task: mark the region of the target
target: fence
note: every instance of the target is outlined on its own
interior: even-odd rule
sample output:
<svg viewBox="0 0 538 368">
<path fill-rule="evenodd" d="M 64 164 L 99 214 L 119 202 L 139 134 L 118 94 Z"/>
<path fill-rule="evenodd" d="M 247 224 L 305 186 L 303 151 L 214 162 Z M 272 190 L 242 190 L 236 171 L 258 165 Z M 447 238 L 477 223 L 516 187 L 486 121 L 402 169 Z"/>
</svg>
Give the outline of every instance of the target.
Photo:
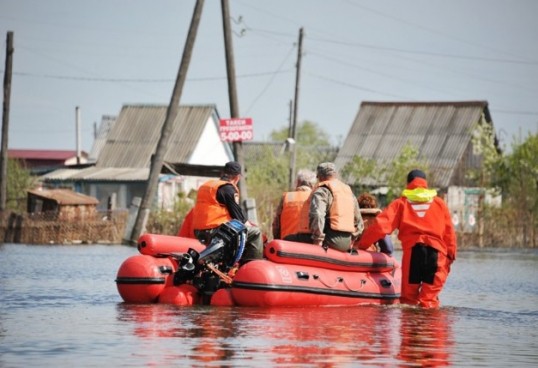
<svg viewBox="0 0 538 368">
<path fill-rule="evenodd" d="M 96 243 L 121 244 L 127 218 L 128 211 L 101 211 L 92 216 L 86 217 L 77 221 L 58 221 L 56 213 L 20 214 L 9 212 L 0 214 L 0 241 L 12 243 L 33 244 L 75 244 L 79 243 L 90 244 Z"/>
</svg>

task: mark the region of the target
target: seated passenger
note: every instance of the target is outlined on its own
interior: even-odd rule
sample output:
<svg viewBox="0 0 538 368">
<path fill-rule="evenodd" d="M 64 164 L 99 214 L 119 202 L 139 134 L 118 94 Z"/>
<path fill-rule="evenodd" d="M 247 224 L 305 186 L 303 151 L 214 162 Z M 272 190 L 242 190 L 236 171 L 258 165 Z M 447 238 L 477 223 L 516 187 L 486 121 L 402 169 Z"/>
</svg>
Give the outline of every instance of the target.
<svg viewBox="0 0 538 368">
<path fill-rule="evenodd" d="M 318 165 L 317 170 L 318 184 L 310 197 L 309 205 L 303 207 L 299 227 L 299 233 L 294 236 L 296 241 L 308 242 L 312 244 L 345 252 L 350 251 L 354 240 L 362 233 L 364 226 L 357 201 L 350 187 L 338 179 L 338 175 L 334 163 L 326 162 Z"/>
<path fill-rule="evenodd" d="M 274 239 L 283 239 L 290 240 L 285 237 L 298 232 L 300 214 L 303 206 L 308 200 L 316 181 L 315 173 L 309 170 L 300 170 L 297 175 L 295 191 L 285 192 L 281 198 L 280 202 L 277 208 L 275 216 L 273 220 L 272 229 Z"/>
<path fill-rule="evenodd" d="M 376 197 L 368 193 L 361 193 L 357 198 L 363 220 L 365 229 L 371 224 L 373 220 L 382 210 L 378 207 Z M 372 251 L 379 251 L 388 255 L 392 254 L 394 249 L 392 241 L 389 234 L 384 237 L 385 238 L 380 239 L 363 250 Z M 355 241 L 353 248 L 360 249 L 358 245 L 360 238 Z"/>
<path fill-rule="evenodd" d="M 233 219 L 235 219 L 245 224 L 247 231 L 245 248 L 240 261 L 240 264 L 263 257 L 263 239 L 261 230 L 250 222 L 239 204 L 239 190 L 237 186 L 242 172 L 241 166 L 238 162 L 232 161 L 226 163 L 220 179 L 212 179 L 206 182 L 199 188 L 192 216 L 194 234 L 199 241 L 204 244 L 208 244 L 212 236 L 220 225 Z"/>
</svg>

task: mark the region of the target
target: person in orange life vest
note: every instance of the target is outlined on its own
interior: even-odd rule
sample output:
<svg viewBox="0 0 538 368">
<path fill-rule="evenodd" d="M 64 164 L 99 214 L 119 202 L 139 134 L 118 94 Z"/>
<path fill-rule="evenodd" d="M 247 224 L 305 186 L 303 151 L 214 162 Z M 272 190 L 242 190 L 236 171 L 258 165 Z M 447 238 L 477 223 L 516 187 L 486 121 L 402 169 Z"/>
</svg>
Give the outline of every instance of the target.
<svg viewBox="0 0 538 368">
<path fill-rule="evenodd" d="M 194 234 L 193 223 L 193 209 L 191 208 L 188 213 L 187 213 L 181 226 L 178 232 L 177 236 L 182 237 L 193 238 L 197 238 Z"/>
<path fill-rule="evenodd" d="M 299 234 L 297 234 L 297 241 L 309 242 L 313 244 L 346 252 L 351 250 L 352 243 L 363 231 L 364 226 L 357 201 L 350 187 L 338 179 L 338 175 L 334 163 L 326 162 L 318 165 L 316 172 L 318 183 L 310 196 L 309 207 L 305 206 L 301 214 Z"/>
<path fill-rule="evenodd" d="M 233 219 L 239 220 L 247 226 L 247 237 L 244 251 L 240 263 L 244 264 L 250 260 L 261 259 L 263 255 L 263 243 L 261 230 L 252 224 L 248 220 L 239 204 L 239 191 L 237 187 L 241 173 L 241 166 L 238 162 L 232 161 L 225 164 L 222 176 L 218 179 L 213 179 L 208 181 L 201 185 L 198 191 L 196 203 L 193 208 L 192 225 L 196 238 L 202 243 L 207 244 L 215 230 L 220 225 Z"/>
<path fill-rule="evenodd" d="M 457 248 L 455 232 L 449 211 L 444 201 L 438 196 L 436 191 L 428 188 L 425 172 L 418 170 L 411 170 L 407 177 L 407 185 L 401 197 L 390 203 L 374 220 L 373 224 L 365 230 L 359 242 L 359 247 L 364 250 L 373 242 L 385 235 L 392 233 L 395 229 L 399 229 L 398 236 L 401 242 L 403 252 L 402 261 L 402 285 L 400 301 L 405 304 L 419 305 L 428 308 L 439 308 L 439 295 L 449 274 L 451 264 L 456 258 Z"/>
<path fill-rule="evenodd" d="M 362 217 L 363 217 L 364 227 L 367 228 L 371 224 L 373 220 L 382 210 L 378 207 L 377 200 L 374 196 L 368 193 L 361 193 L 357 198 Z M 390 235 L 385 236 L 372 244 L 365 250 L 372 251 L 379 251 L 388 255 L 392 255 L 394 248 Z M 354 248 L 357 248 L 358 246 L 359 239 L 357 239 L 354 244 Z"/>
<path fill-rule="evenodd" d="M 287 192 L 284 193 L 277 208 L 275 216 L 273 220 L 272 229 L 274 239 L 286 239 L 287 236 L 298 232 L 299 220 L 301 209 L 307 200 L 308 200 L 316 181 L 316 177 L 315 173 L 309 170 L 300 170 L 297 175 L 295 191 Z"/>
</svg>

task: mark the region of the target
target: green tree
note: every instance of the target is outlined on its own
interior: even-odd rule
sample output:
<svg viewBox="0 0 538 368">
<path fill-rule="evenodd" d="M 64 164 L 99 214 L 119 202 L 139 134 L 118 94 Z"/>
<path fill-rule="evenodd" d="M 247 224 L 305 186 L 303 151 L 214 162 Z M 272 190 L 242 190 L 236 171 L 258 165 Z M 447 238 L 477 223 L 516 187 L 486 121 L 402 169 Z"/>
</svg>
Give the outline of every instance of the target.
<svg viewBox="0 0 538 368">
<path fill-rule="evenodd" d="M 408 172 L 416 168 L 419 168 L 425 172 L 428 177 L 429 175 L 429 167 L 426 161 L 419 158 L 419 149 L 408 142 L 401 150 L 396 158 L 392 161 L 382 166 L 380 170 L 380 176 L 384 178 L 388 190 L 386 200 L 389 202 L 400 196 L 406 184 L 406 177 Z"/>
<path fill-rule="evenodd" d="M 314 170 L 320 162 L 334 161 L 337 152 L 335 147 L 332 147 L 329 139 L 329 135 L 321 128 L 317 124 L 310 121 L 305 121 L 297 126 L 297 141 L 295 147 L 297 151 L 295 166 L 299 168 Z M 271 132 L 271 139 L 276 142 L 284 142 L 288 136 L 288 127 Z"/>
<path fill-rule="evenodd" d="M 27 192 L 30 189 L 35 185 L 35 181 L 30 172 L 24 165 L 24 164 L 14 159 L 8 159 L 7 178 L 6 209 L 21 213 L 22 212 L 26 212 Z"/>
<path fill-rule="evenodd" d="M 473 154 L 480 157 L 481 163 L 480 167 L 469 170 L 466 174 L 467 179 L 468 179 L 476 185 L 482 188 L 495 188 L 495 183 L 498 179 L 498 175 L 501 163 L 501 154 L 495 142 L 496 137 L 494 129 L 492 124 L 486 122 L 484 117 L 482 114 L 482 120 L 475 125 L 472 135 Z"/>
<path fill-rule="evenodd" d="M 177 235 L 181 225 L 185 219 L 186 215 L 193 206 L 196 198 L 196 191 L 192 191 L 187 195 L 181 192 L 179 192 L 175 201 L 173 209 L 169 210 L 162 209 L 151 211 L 146 226 L 146 231 L 150 233 L 156 233 L 168 235 Z"/>
<path fill-rule="evenodd" d="M 524 238 L 524 245 L 531 243 L 533 247 L 537 247 L 536 240 L 536 230 L 538 227 L 538 155 L 538 134 L 530 135 L 523 143 L 514 145 L 511 154 L 505 157 L 501 170 L 503 190 L 503 197 L 510 207 L 516 210 L 521 226 Z"/>
<path fill-rule="evenodd" d="M 353 188 L 357 193 L 368 192 L 371 186 L 370 184 L 376 181 L 378 177 L 379 170 L 378 170 L 376 161 L 371 159 L 366 159 L 357 155 L 342 168 L 341 173 L 342 179 L 348 183 L 353 183 Z"/>
<path fill-rule="evenodd" d="M 481 120 L 474 125 L 472 134 L 473 154 L 480 158 L 480 164 L 478 168 L 468 170 L 465 177 L 472 183 L 480 188 L 477 213 L 478 225 L 478 243 L 479 247 L 484 247 L 484 235 L 485 225 L 484 220 L 490 211 L 486 203 L 485 198 L 487 193 L 494 195 L 498 194 L 498 189 L 494 184 L 499 170 L 501 159 L 500 150 L 497 149 L 495 132 L 492 124 L 488 123 L 485 118 L 482 113 Z"/>
<path fill-rule="evenodd" d="M 277 147 L 268 145 L 255 154 L 244 158 L 247 171 L 246 178 L 249 196 L 256 199 L 258 219 L 258 224 L 266 234 L 270 233 L 272 221 L 276 208 L 283 192 L 288 191 L 290 168 L 290 151 L 284 150 L 284 145 L 289 133 L 287 127 L 271 132 L 271 138 L 273 142 L 282 142 L 282 145 Z M 336 155 L 336 149 L 330 146 L 328 134 L 314 123 L 306 121 L 297 126 L 297 138 L 296 147 L 297 151 L 296 162 L 297 171 L 304 168 L 314 170 L 319 162 L 333 161 Z"/>
</svg>

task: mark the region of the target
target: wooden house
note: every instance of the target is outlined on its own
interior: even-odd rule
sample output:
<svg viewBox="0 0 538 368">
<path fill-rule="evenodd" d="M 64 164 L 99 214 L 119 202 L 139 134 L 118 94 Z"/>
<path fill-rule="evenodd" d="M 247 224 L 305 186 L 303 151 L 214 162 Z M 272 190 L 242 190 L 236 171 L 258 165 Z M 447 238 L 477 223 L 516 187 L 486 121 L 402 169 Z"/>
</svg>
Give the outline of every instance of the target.
<svg viewBox="0 0 538 368">
<path fill-rule="evenodd" d="M 102 137 L 95 166 L 80 170 L 58 170 L 41 177 L 43 184 L 49 187 L 70 186 L 74 190 L 97 198 L 100 202 L 99 209 L 106 209 L 108 201 L 113 195 L 116 199 L 116 208 L 121 209 L 129 208 L 135 198 L 143 198 L 149 176 L 151 160 L 158 143 L 168 107 L 164 105 L 125 105 L 113 123 L 108 118 L 106 139 Z M 164 156 L 165 166 L 169 168 L 168 173 L 163 173 L 160 178 L 158 193 L 154 203 L 161 208 L 169 208 L 173 205 L 174 193 L 182 192 L 187 193 L 193 189 L 197 189 L 208 177 L 191 176 L 173 169 L 185 165 L 197 167 L 221 167 L 234 158 L 231 145 L 220 140 L 219 129 L 219 117 L 215 105 L 181 105 L 173 123 L 169 146 Z"/>
<path fill-rule="evenodd" d="M 99 202 L 96 198 L 72 191 L 68 189 L 38 189 L 28 191 L 27 208 L 27 212 L 33 214 L 44 214 L 48 220 L 65 221 L 82 221 L 89 218 L 93 220 L 96 214 L 96 207 Z"/>
</svg>

